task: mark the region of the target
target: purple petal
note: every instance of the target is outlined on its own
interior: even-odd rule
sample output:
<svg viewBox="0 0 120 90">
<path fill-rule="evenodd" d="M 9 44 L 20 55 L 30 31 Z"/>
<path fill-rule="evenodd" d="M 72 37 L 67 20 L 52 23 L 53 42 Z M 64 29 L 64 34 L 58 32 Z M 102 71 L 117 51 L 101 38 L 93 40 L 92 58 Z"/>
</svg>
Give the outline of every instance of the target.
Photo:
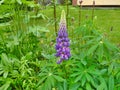
<svg viewBox="0 0 120 90">
<path fill-rule="evenodd" d="M 71 56 L 71 54 L 69 53 L 67 55 L 69 59 Z"/>
<path fill-rule="evenodd" d="M 67 54 L 68 53 L 70 52 L 70 48 L 68 46 L 66 49 Z"/>
<path fill-rule="evenodd" d="M 63 45 L 67 47 L 71 46 L 70 45 L 69 42 L 64 42 Z"/>
<path fill-rule="evenodd" d="M 68 56 L 66 55 L 64 55 L 65 60 L 69 59 L 68 58 Z"/>
</svg>

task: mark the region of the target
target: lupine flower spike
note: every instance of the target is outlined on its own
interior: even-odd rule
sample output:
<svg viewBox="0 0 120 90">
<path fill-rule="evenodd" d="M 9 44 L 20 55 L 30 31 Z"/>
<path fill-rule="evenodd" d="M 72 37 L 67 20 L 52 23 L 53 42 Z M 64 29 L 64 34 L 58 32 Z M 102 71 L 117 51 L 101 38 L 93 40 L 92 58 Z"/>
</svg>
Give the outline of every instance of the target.
<svg viewBox="0 0 120 90">
<path fill-rule="evenodd" d="M 66 24 L 66 20 L 65 11 L 63 10 L 61 14 L 61 18 L 60 23 L 58 34 L 56 41 L 56 47 L 55 45 L 56 51 L 56 57 L 59 57 L 59 60 L 56 62 L 59 64 L 64 60 L 68 60 L 69 59 L 71 55 L 70 52 L 70 47 L 69 49 L 70 44 L 67 31 Z"/>
</svg>

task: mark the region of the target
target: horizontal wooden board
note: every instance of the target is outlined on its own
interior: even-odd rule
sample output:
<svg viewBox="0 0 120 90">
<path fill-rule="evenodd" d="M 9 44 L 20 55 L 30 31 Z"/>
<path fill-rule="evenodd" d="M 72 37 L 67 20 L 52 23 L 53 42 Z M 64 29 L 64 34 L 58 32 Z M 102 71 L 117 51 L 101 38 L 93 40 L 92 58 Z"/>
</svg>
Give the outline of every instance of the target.
<svg viewBox="0 0 120 90">
<path fill-rule="evenodd" d="M 106 5 L 110 5 L 108 6 L 113 5 L 115 6 L 116 5 L 120 5 L 120 0 L 95 0 L 95 5 L 101 5 L 99 6 Z M 89 5 L 87 6 L 92 5 L 93 5 L 93 0 L 81 0 L 83 1 L 82 5 L 87 5 L 85 6 Z M 79 3 L 79 0 L 77 0 L 77 5 L 81 5 Z M 73 1 L 74 1 L 75 0 L 73 0 Z"/>
</svg>

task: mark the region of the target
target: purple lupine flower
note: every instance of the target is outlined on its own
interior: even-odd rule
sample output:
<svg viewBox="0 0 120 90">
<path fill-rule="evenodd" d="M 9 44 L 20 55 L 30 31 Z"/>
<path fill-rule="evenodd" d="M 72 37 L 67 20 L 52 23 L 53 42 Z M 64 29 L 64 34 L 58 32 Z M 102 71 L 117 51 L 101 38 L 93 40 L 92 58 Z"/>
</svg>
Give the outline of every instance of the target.
<svg viewBox="0 0 120 90">
<path fill-rule="evenodd" d="M 56 57 L 60 57 L 60 59 L 56 62 L 59 64 L 64 60 L 68 60 L 70 58 L 71 54 L 70 55 L 70 50 L 69 45 L 70 47 L 70 41 L 69 43 L 70 39 L 69 41 L 66 25 L 66 22 L 65 11 L 63 10 L 61 15 L 60 26 L 58 33 L 58 36 L 56 40 L 56 46 L 55 44 L 56 53 Z"/>
</svg>

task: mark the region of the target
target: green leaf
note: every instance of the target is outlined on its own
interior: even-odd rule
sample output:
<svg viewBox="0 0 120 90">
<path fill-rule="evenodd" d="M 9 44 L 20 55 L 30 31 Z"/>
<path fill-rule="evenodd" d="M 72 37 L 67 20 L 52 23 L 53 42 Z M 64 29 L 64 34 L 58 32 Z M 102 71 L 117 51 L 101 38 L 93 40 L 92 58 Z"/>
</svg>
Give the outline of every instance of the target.
<svg viewBox="0 0 120 90">
<path fill-rule="evenodd" d="M 36 3 L 35 5 L 34 1 L 28 1 L 28 0 L 24 2 L 26 5 L 32 8 L 36 7 Z"/>
<path fill-rule="evenodd" d="M 83 65 L 87 65 L 87 61 L 83 60 L 81 60 L 81 62 Z"/>
<path fill-rule="evenodd" d="M 90 81 L 92 77 L 87 73 L 85 74 L 88 82 Z"/>
<path fill-rule="evenodd" d="M 1 71 L 0 69 L 0 74 L 1 76 L 4 72 L 5 71 Z"/>
<path fill-rule="evenodd" d="M 81 80 L 81 84 L 83 87 L 86 81 L 86 78 L 84 74 Z"/>
<path fill-rule="evenodd" d="M 116 79 L 120 79 L 120 72 L 118 72 L 116 76 Z"/>
<path fill-rule="evenodd" d="M 88 83 L 86 83 L 86 90 L 94 90 L 90 87 L 92 86 Z"/>
<path fill-rule="evenodd" d="M 7 81 L 5 84 L 0 87 L 0 90 L 8 90 L 8 89 L 10 85 L 11 81 Z"/>
<path fill-rule="evenodd" d="M 3 75 L 4 78 L 7 78 L 8 74 L 8 71 L 5 71 Z"/>
<path fill-rule="evenodd" d="M 90 72 L 89 73 L 93 75 L 98 75 L 99 76 L 100 75 L 100 71 L 98 70 L 92 69 L 88 71 Z"/>
<path fill-rule="evenodd" d="M 52 54 L 53 55 L 48 55 L 44 53 L 41 53 L 42 56 L 47 59 L 52 59 L 56 57 Z"/>
<path fill-rule="evenodd" d="M 9 63 L 8 62 L 9 60 L 6 54 L 4 53 L 3 52 L 1 56 L 2 62 L 4 65 L 8 65 Z"/>
<path fill-rule="evenodd" d="M 97 87 L 97 90 L 104 90 L 104 84 L 101 84 L 101 85 Z"/>
<path fill-rule="evenodd" d="M 44 33 L 50 32 L 49 31 L 47 28 L 39 26 L 32 26 L 34 27 L 30 26 L 29 28 L 29 32 L 27 33 L 32 33 L 36 36 L 38 37 L 44 35 Z"/>
<path fill-rule="evenodd" d="M 0 2 L 0 6 L 3 2 L 4 4 L 4 0 L 1 0 Z"/>
<path fill-rule="evenodd" d="M 113 51 L 115 51 L 119 49 L 114 45 L 108 41 L 106 40 L 105 39 L 105 43 L 104 43 L 108 50 Z"/>
<path fill-rule="evenodd" d="M 80 74 L 75 80 L 75 82 L 76 82 L 80 81 L 83 75 L 84 74 Z"/>
<path fill-rule="evenodd" d="M 22 2 L 21 0 L 17 0 L 17 1 L 21 6 Z"/>
<path fill-rule="evenodd" d="M 90 78 L 91 85 L 95 87 L 96 89 L 98 87 L 97 82 L 96 84 L 93 78 Z"/>
<path fill-rule="evenodd" d="M 70 76 L 73 77 L 74 77 L 81 74 L 81 72 L 75 72 Z"/>
<path fill-rule="evenodd" d="M 67 82 L 68 81 L 64 80 L 63 85 L 64 90 L 67 90 Z"/>
<path fill-rule="evenodd" d="M 49 75 L 44 84 L 44 86 L 45 90 L 52 90 L 52 86 L 53 88 L 55 84 L 55 80 L 52 75 L 50 77 Z"/>
<path fill-rule="evenodd" d="M 53 76 L 51 76 L 47 77 L 49 78 L 49 83 L 50 81 L 52 88 L 55 84 L 55 80 Z"/>
<path fill-rule="evenodd" d="M 114 67 L 112 63 L 111 63 L 108 68 L 108 74 L 111 74 L 113 70 L 113 66 Z"/>
<path fill-rule="evenodd" d="M 57 82 L 57 89 L 60 90 L 64 90 L 62 84 L 59 82 Z"/>
<path fill-rule="evenodd" d="M 78 90 L 84 90 L 84 89 L 80 87 Z"/>
<path fill-rule="evenodd" d="M 44 76 L 43 77 L 47 76 L 47 73 L 43 73 L 42 71 L 39 75 L 40 77 Z"/>
<path fill-rule="evenodd" d="M 21 58 L 21 60 L 30 60 L 32 57 L 33 52 L 32 54 L 32 52 L 28 52 L 26 55 Z"/>
<path fill-rule="evenodd" d="M 93 54 L 96 49 L 97 49 L 98 45 L 97 43 L 96 45 L 94 45 L 88 50 L 87 55 Z"/>
<path fill-rule="evenodd" d="M 78 89 L 80 85 L 79 83 L 75 83 L 70 86 L 70 90 L 78 90 Z"/>
<path fill-rule="evenodd" d="M 45 88 L 45 90 L 51 90 L 51 86 L 52 88 L 51 83 L 49 80 L 50 80 L 50 79 L 48 77 L 44 84 Z"/>
<path fill-rule="evenodd" d="M 55 75 L 52 76 L 58 81 L 63 82 L 64 80 L 62 77 Z"/>
<path fill-rule="evenodd" d="M 107 71 L 107 69 L 102 69 L 100 72 L 101 75 L 105 74 Z"/>
<path fill-rule="evenodd" d="M 114 77 L 111 75 L 109 78 L 109 90 L 114 90 Z"/>
<path fill-rule="evenodd" d="M 50 80 L 49 77 L 48 77 L 44 84 L 45 84 L 45 89 L 47 90 L 51 90 L 51 84 L 49 80 Z"/>
<path fill-rule="evenodd" d="M 45 77 L 41 78 L 40 79 L 38 83 L 37 84 L 38 87 L 41 83 L 43 83 L 47 77 L 46 75 Z"/>
<path fill-rule="evenodd" d="M 41 13 L 39 13 L 36 15 L 31 16 L 31 18 L 41 18 L 45 20 L 46 19 L 48 19 L 48 17 Z"/>
<path fill-rule="evenodd" d="M 107 87 L 107 85 L 104 79 L 105 78 L 99 77 L 97 78 L 99 79 L 101 84 L 98 86 L 97 85 L 97 90 L 108 90 Z"/>
<path fill-rule="evenodd" d="M 104 48 L 103 47 L 103 43 L 99 43 L 98 49 L 97 50 L 98 60 L 101 61 L 102 61 Z"/>
</svg>

